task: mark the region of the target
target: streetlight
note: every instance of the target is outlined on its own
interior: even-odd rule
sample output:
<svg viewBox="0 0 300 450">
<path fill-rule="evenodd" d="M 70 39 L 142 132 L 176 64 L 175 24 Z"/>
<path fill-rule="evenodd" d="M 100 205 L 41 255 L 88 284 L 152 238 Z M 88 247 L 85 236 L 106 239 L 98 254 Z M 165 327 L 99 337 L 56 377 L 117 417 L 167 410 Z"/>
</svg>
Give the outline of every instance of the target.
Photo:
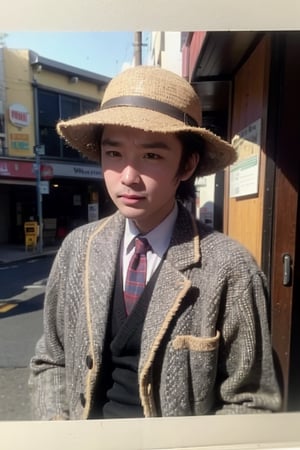
<svg viewBox="0 0 300 450">
<path fill-rule="evenodd" d="M 37 211 L 39 222 L 39 234 L 38 249 L 41 254 L 43 250 L 43 228 L 42 205 L 41 182 L 40 158 L 40 157 L 44 155 L 45 155 L 45 146 L 43 145 L 35 145 L 34 147 L 34 151 L 36 159 L 36 181 L 37 203 Z"/>
</svg>

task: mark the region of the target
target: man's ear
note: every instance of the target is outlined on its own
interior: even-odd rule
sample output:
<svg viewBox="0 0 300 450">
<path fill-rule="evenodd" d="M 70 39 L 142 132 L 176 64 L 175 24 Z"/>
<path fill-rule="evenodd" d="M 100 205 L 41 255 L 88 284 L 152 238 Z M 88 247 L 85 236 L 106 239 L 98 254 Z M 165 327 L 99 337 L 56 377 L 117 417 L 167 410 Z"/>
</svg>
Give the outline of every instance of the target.
<svg viewBox="0 0 300 450">
<path fill-rule="evenodd" d="M 180 176 L 180 180 L 182 181 L 186 181 L 187 180 L 192 176 L 198 165 L 200 157 L 198 153 L 192 153 L 189 158 L 186 165 L 184 173 Z"/>
</svg>

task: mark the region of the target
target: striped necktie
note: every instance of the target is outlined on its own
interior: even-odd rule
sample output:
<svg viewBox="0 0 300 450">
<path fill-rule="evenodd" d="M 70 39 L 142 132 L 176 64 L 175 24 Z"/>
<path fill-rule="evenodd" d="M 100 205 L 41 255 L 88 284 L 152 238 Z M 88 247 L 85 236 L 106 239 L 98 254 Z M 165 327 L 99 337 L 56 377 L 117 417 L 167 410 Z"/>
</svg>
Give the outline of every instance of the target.
<svg viewBox="0 0 300 450">
<path fill-rule="evenodd" d="M 124 295 L 125 305 L 127 315 L 130 314 L 135 304 L 140 297 L 144 289 L 146 284 L 147 266 L 147 251 L 152 250 L 146 238 L 139 237 L 135 237 L 135 250 L 133 255 L 129 263 L 126 279 Z"/>
</svg>

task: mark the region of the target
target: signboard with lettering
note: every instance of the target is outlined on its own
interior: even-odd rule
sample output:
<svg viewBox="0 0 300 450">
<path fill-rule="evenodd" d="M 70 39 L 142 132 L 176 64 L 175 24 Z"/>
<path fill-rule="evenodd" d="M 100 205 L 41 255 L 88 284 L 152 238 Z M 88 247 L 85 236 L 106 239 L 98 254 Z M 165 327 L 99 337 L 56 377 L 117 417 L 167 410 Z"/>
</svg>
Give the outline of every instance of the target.
<svg viewBox="0 0 300 450">
<path fill-rule="evenodd" d="M 230 168 L 230 198 L 251 195 L 255 195 L 258 193 L 259 183 L 259 168 L 260 158 L 261 136 L 261 119 L 259 119 L 252 123 L 235 135 L 232 141 L 232 144 L 236 150 L 238 155 L 238 159 Z"/>
<path fill-rule="evenodd" d="M 10 160 L 0 159 L 0 177 L 9 177 L 23 179 L 35 179 L 36 177 L 35 173 L 34 166 L 31 162 L 20 161 L 14 160 Z"/>
<path fill-rule="evenodd" d="M 40 166 L 41 175 L 41 179 L 45 180 L 49 180 L 55 177 L 71 178 L 91 179 L 100 180 L 103 176 L 100 167 L 95 166 L 83 165 L 62 164 L 56 163 L 51 163 L 48 161 L 44 161 Z M 31 162 L 16 160 L 0 159 L 0 177 L 8 177 L 28 179 L 36 179 L 36 172 L 37 168 L 35 163 Z"/>
<path fill-rule="evenodd" d="M 30 122 L 30 115 L 28 111 L 24 105 L 18 104 L 14 104 L 10 106 L 9 107 L 9 116 L 10 122 L 14 125 L 18 127 L 25 127 L 29 126 Z"/>
<path fill-rule="evenodd" d="M 67 177 L 74 178 L 91 179 L 95 179 L 99 180 L 103 178 L 102 172 L 100 166 L 79 165 L 71 164 L 67 164 L 53 163 L 49 161 L 43 161 L 47 166 L 51 166 L 53 171 L 53 177 Z"/>
<path fill-rule="evenodd" d="M 12 150 L 29 150 L 29 135 L 24 133 L 12 133 L 10 134 L 10 138 L 11 142 L 10 142 Z"/>
<path fill-rule="evenodd" d="M 41 178 L 45 180 L 49 180 L 53 178 L 53 169 L 51 165 L 45 165 L 43 164 L 40 166 Z"/>
</svg>

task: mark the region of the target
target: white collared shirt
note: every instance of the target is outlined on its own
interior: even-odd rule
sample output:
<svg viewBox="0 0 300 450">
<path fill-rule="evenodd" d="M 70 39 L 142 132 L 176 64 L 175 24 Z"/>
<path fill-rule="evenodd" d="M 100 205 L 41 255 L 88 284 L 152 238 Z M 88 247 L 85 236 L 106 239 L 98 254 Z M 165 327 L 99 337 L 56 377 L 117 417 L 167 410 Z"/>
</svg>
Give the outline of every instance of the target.
<svg viewBox="0 0 300 450">
<path fill-rule="evenodd" d="M 169 246 L 173 228 L 177 218 L 178 210 L 177 202 L 169 215 L 156 227 L 147 234 L 143 235 L 148 241 L 152 250 L 147 252 L 147 273 L 146 282 L 148 282 L 150 278 L 160 263 Z M 133 219 L 126 219 L 124 236 L 123 239 L 122 259 L 123 263 L 123 274 L 126 274 L 130 260 L 134 252 L 134 240 L 137 235 L 141 234 L 137 227 L 135 225 Z M 123 289 L 125 289 L 125 282 L 126 276 L 123 276 Z"/>
</svg>

